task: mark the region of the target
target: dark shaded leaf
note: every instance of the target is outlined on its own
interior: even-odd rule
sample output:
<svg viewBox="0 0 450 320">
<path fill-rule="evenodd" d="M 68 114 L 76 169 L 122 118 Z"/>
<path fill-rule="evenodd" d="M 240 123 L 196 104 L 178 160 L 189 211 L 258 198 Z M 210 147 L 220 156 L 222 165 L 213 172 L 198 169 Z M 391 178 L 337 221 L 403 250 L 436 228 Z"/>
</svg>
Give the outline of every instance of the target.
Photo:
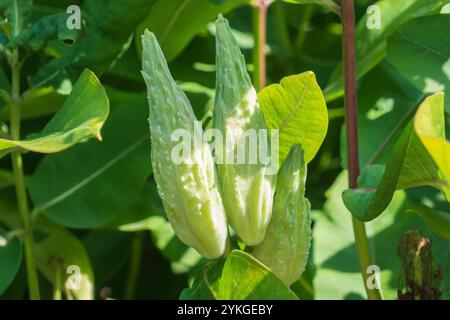
<svg viewBox="0 0 450 320">
<path fill-rule="evenodd" d="M 130 98 L 115 108 L 103 131 L 104 142 L 92 141 L 78 146 L 65 152 L 45 157 L 40 163 L 30 180 L 29 187 L 30 194 L 35 206 L 34 212 L 43 212 L 50 219 L 56 223 L 75 228 L 94 228 L 107 225 L 116 219 L 121 215 L 126 214 L 127 210 L 138 197 L 146 179 L 151 171 L 150 164 L 150 159 L 146 101 L 144 94 L 124 95 Z"/>
<path fill-rule="evenodd" d="M 20 264 L 22 259 L 22 241 L 16 236 L 10 237 L 7 232 L 7 231 L 0 227 L 0 291 L 0 295 L 6 290 L 14 279 L 19 269 Z"/>
</svg>

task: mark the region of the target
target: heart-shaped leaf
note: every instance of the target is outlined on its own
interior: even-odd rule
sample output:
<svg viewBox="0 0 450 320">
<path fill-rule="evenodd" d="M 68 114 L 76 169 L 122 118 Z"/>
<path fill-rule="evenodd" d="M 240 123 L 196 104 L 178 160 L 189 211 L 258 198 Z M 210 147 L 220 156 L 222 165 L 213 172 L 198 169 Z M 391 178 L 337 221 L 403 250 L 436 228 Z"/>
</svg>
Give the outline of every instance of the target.
<svg viewBox="0 0 450 320">
<path fill-rule="evenodd" d="M 264 115 L 267 126 L 271 129 L 279 129 L 279 158 L 281 164 L 288 154 L 293 144 L 301 144 L 304 150 L 304 156 L 307 163 L 313 159 L 320 147 L 326 135 L 328 127 L 328 117 L 327 108 L 323 94 L 317 82 L 313 72 L 306 72 L 300 74 L 286 77 L 281 80 L 280 84 L 272 84 L 263 89 L 259 92 L 258 96 Z"/>
</svg>

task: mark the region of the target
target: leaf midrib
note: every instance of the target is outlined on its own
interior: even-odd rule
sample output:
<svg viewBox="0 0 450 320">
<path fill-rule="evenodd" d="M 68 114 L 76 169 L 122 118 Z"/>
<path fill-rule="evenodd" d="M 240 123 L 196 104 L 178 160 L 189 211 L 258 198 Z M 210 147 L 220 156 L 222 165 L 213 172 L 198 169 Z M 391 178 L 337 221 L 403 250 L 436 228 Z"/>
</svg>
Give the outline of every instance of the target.
<svg viewBox="0 0 450 320">
<path fill-rule="evenodd" d="M 301 106 L 307 91 L 307 87 L 306 86 L 302 84 L 303 91 L 301 96 L 297 102 L 294 108 L 291 110 L 290 111 L 288 115 L 283 121 L 279 128 L 279 133 L 280 135 L 287 126 Z M 283 86 L 283 90 L 286 91 L 286 90 Z"/>
<path fill-rule="evenodd" d="M 103 166 L 95 171 L 74 185 L 70 188 L 43 204 L 37 206 L 33 210 L 32 215 L 43 211 L 59 203 L 72 195 L 83 187 L 87 185 L 117 163 L 126 156 L 137 148 L 142 143 L 147 139 L 147 134 L 139 139 L 134 143 L 120 153 L 109 161 Z"/>
<path fill-rule="evenodd" d="M 160 39 L 161 47 L 163 44 L 167 36 L 181 13 L 185 8 L 192 0 L 187 0 L 181 4 L 172 16 L 169 22 L 161 35 Z"/>
<path fill-rule="evenodd" d="M 431 52 L 432 53 L 439 56 L 445 60 L 449 59 L 448 58 L 448 56 L 436 49 L 434 49 L 424 44 L 405 35 L 400 33 L 397 33 L 393 35 L 393 36 L 404 40 L 418 47 Z"/>
</svg>

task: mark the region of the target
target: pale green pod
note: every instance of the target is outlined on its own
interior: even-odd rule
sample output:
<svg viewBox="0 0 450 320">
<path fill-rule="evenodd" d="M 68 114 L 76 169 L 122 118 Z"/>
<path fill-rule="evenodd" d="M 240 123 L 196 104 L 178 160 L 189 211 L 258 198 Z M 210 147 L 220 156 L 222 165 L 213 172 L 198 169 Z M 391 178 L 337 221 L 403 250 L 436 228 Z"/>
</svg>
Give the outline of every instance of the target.
<svg viewBox="0 0 450 320">
<path fill-rule="evenodd" d="M 264 241 L 258 246 L 254 248 L 253 255 L 268 267 L 284 282 L 289 286 L 299 279 L 305 268 L 307 263 L 311 239 L 311 231 L 310 202 L 304 197 L 306 173 L 306 164 L 304 160 L 303 149 L 298 145 L 293 145 L 288 156 L 282 165 L 278 175 L 277 188 L 273 208 L 273 214 Z"/>
<path fill-rule="evenodd" d="M 225 18 L 220 15 L 216 22 L 216 92 L 213 116 L 214 128 L 222 132 L 226 142 L 222 149 L 216 149 L 215 155 L 217 160 L 218 174 L 221 193 L 229 222 L 243 242 L 252 246 L 262 242 L 271 217 L 272 205 L 277 170 L 273 170 L 273 162 L 261 161 L 260 155 L 271 156 L 271 141 L 269 131 L 264 120 L 263 114 L 257 99 L 257 95 L 247 71 L 244 58 Z M 250 148 L 249 137 L 252 133 L 258 135 L 258 140 L 254 148 Z M 246 157 L 244 162 L 238 159 L 238 148 L 244 148 Z M 263 140 L 259 135 L 265 131 L 266 135 Z M 257 161 L 251 160 L 256 155 Z M 264 148 L 266 152 L 261 153 Z"/>
<path fill-rule="evenodd" d="M 224 253 L 227 236 L 227 225 L 225 213 L 221 197 L 216 185 L 215 168 L 212 155 L 208 144 L 202 141 L 203 133 L 201 125 L 196 119 L 189 101 L 185 94 L 177 85 L 171 75 L 166 61 L 154 34 L 147 31 L 142 37 L 143 51 L 143 69 L 142 73 L 148 89 L 149 112 L 149 120 L 151 135 L 151 154 L 154 177 L 168 218 L 181 241 L 192 247 L 205 257 L 211 259 L 220 257 Z M 188 134 L 191 139 L 182 140 L 192 152 L 179 152 L 180 140 L 171 138 L 174 132 Z M 181 160 L 173 158 L 180 155 L 184 156 Z"/>
</svg>

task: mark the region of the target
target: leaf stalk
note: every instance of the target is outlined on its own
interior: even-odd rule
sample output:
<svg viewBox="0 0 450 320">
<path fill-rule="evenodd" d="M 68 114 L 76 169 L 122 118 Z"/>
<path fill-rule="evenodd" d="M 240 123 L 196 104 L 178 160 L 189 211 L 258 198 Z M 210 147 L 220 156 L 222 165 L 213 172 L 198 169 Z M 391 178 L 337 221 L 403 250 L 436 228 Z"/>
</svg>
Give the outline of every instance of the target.
<svg viewBox="0 0 450 320">
<path fill-rule="evenodd" d="M 266 84 L 266 51 L 265 53 L 267 30 L 267 11 L 271 1 L 263 0 L 254 4 L 253 13 L 253 27 L 254 41 L 253 54 L 254 74 L 254 78 L 253 80 L 255 88 L 257 92 L 264 88 Z"/>
<path fill-rule="evenodd" d="M 33 237 L 31 229 L 30 217 L 24 176 L 22 155 L 20 150 L 14 150 L 11 155 L 12 159 L 12 164 L 15 180 L 15 187 L 18 206 L 24 228 L 26 231 L 23 236 L 24 243 L 25 257 L 29 295 L 30 299 L 35 300 L 39 300 L 40 296 L 38 279 L 33 250 Z M 20 64 L 18 59 L 19 51 L 15 48 L 12 52 L 10 61 L 12 74 L 11 75 L 11 94 L 12 104 L 10 116 L 11 135 L 13 140 L 20 140 L 20 125 L 21 121 L 20 108 Z"/>
</svg>

